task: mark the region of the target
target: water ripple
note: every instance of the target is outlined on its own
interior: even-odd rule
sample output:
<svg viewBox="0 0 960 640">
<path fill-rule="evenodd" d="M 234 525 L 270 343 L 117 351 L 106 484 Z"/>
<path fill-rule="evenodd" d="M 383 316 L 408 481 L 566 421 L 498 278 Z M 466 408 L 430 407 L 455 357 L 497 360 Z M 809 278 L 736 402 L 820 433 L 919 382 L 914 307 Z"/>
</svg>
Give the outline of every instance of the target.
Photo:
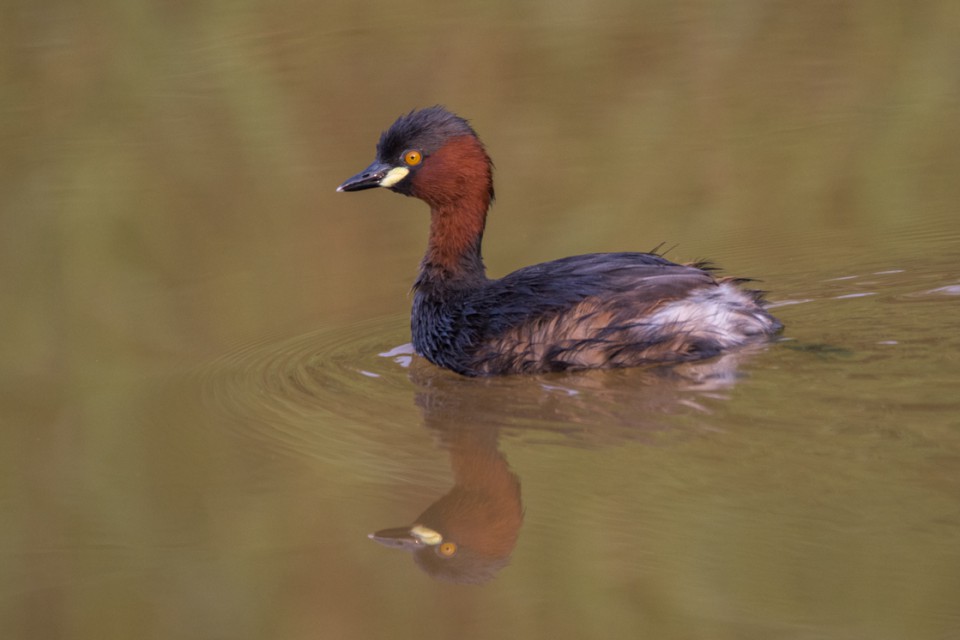
<svg viewBox="0 0 960 640">
<path fill-rule="evenodd" d="M 339 446 L 357 438 L 355 424 L 389 426 L 412 415 L 406 372 L 394 360 L 378 355 L 392 350 L 408 333 L 405 319 L 393 316 L 331 328 L 326 328 L 282 339 L 268 339 L 241 346 L 210 363 L 199 372 L 205 403 L 219 413 L 232 419 L 233 428 L 244 436 L 276 450 L 301 453 L 305 451 L 322 452 L 334 444 Z"/>
<path fill-rule="evenodd" d="M 373 440 L 385 447 L 401 446 L 401 433 L 427 425 L 435 433 L 452 424 L 480 424 L 522 432 L 535 439 L 560 436 L 567 442 L 595 443 L 648 437 L 693 417 L 710 415 L 713 403 L 722 399 L 741 378 L 740 365 L 753 354 L 744 351 L 707 361 L 674 367 L 472 379 L 439 370 L 412 353 L 405 318 L 387 317 L 280 339 L 265 340 L 239 347 L 211 363 L 200 372 L 204 401 L 218 413 L 229 417 L 232 430 L 262 446 L 290 454 L 330 455 L 330 451 Z"/>
</svg>

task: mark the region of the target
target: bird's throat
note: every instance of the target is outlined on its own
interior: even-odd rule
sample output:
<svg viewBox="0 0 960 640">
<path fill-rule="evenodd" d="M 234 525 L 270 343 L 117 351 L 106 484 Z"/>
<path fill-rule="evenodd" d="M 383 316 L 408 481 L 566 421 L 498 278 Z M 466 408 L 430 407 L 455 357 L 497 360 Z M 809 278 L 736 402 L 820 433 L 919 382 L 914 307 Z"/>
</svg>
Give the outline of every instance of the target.
<svg viewBox="0 0 960 640">
<path fill-rule="evenodd" d="M 422 264 L 422 272 L 432 279 L 436 277 L 451 281 L 485 279 L 485 270 L 481 255 L 481 245 L 488 203 L 483 201 L 471 202 L 462 200 L 442 205 L 432 206 L 430 234 L 427 251 Z"/>
</svg>

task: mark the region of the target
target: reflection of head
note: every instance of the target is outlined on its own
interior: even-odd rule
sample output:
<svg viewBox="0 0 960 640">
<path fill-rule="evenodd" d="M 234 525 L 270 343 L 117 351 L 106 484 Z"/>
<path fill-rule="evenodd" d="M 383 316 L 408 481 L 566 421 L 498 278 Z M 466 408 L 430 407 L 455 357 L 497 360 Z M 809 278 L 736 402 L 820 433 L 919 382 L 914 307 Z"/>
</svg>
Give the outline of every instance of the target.
<svg viewBox="0 0 960 640">
<path fill-rule="evenodd" d="M 481 583 L 490 580 L 507 564 L 517 541 L 523 517 L 519 481 L 496 446 L 496 430 L 484 427 L 470 428 L 460 426 L 443 435 L 449 448 L 455 484 L 451 490 L 431 505 L 417 518 L 412 526 L 378 531 L 369 537 L 382 544 L 412 551 L 417 565 L 432 577 L 445 581 L 461 583 Z"/>
</svg>

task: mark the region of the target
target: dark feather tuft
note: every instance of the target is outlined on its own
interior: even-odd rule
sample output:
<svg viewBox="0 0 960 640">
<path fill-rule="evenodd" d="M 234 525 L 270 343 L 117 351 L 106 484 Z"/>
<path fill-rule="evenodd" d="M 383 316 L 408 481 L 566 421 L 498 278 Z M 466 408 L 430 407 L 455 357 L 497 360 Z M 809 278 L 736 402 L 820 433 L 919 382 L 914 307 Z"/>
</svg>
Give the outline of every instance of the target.
<svg viewBox="0 0 960 640">
<path fill-rule="evenodd" d="M 440 105 L 416 110 L 398 118 L 391 127 L 382 134 L 377 147 L 377 155 L 379 160 L 390 163 L 396 162 L 404 151 L 411 148 L 419 149 L 426 155 L 433 153 L 451 138 L 462 136 L 477 136 L 468 121 L 450 112 Z"/>
</svg>

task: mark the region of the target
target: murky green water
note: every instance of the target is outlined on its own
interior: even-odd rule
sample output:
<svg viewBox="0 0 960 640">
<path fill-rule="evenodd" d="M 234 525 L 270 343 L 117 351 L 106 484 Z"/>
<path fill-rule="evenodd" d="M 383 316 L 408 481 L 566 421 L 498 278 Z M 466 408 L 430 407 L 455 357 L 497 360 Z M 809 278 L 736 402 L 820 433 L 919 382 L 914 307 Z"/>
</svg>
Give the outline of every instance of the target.
<svg viewBox="0 0 960 640">
<path fill-rule="evenodd" d="M 960 4 L 932 1 L 907 4 L 642 3 L 443 5 L 255 3 L 12 3 L 0 21 L 0 220 L 0 317 L 6 330 L 1 359 L 0 637 L 7 638 L 816 638 L 960 639 L 960 74 Z M 427 234 L 425 206 L 389 193 L 335 194 L 335 185 L 371 159 L 378 132 L 403 111 L 440 102 L 471 119 L 495 157 L 498 199 L 488 226 L 485 254 L 492 275 L 572 253 L 671 246 L 674 260 L 710 257 L 733 274 L 759 277 L 788 328 L 780 344 L 681 369 L 476 380 L 441 373 L 408 354 L 408 292 Z M 368 540 L 368 533 L 412 523 L 422 516 L 456 531 L 458 553 L 444 566 Z"/>
</svg>

